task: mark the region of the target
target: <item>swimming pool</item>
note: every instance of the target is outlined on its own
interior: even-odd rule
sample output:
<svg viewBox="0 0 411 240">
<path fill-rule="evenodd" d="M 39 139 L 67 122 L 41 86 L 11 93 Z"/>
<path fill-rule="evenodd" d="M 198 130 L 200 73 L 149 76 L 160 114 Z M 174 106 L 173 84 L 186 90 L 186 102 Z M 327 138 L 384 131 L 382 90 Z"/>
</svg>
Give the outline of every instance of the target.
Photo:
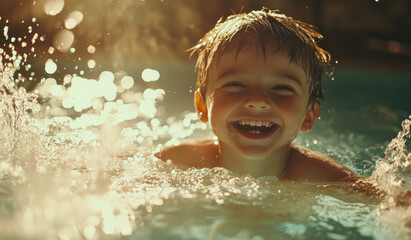
<svg viewBox="0 0 411 240">
<path fill-rule="evenodd" d="M 272 177 L 255 178 L 247 175 L 238 175 L 221 168 L 180 170 L 170 163 L 164 163 L 151 154 L 166 144 L 174 144 L 178 139 L 211 135 L 208 126 L 198 120 L 193 108 L 194 74 L 194 63 L 181 61 L 130 62 L 118 71 L 96 67 L 96 62 L 91 58 L 85 65 L 90 71 L 85 73 L 80 70 L 63 76 L 53 75 L 64 68 L 60 65 L 64 60 L 51 57 L 56 48 L 47 48 L 50 58 L 27 62 L 27 57 L 17 51 L 31 42 L 44 41 L 32 30 L 37 20 L 30 17 L 27 39 L 8 36 L 8 21 L 0 18 L 6 43 L 1 50 L 0 102 L 0 239 L 249 239 L 411 239 L 411 181 L 409 148 L 411 103 L 409 96 L 411 88 L 411 74 L 369 69 L 357 69 L 336 65 L 332 75 L 323 79 L 326 101 L 321 104 L 320 118 L 310 133 L 300 134 L 295 143 L 331 156 L 362 176 L 373 176 L 369 183 L 386 192 L 385 196 L 361 190 L 361 184 L 335 183 L 281 182 Z M 19 67 L 29 69 L 36 64 L 44 66 L 44 81 L 36 86 L 37 90 L 29 94 L 15 86 L 22 81 L 14 71 Z M 71 36 L 66 30 L 81 22 L 82 14 L 75 13 L 60 34 Z M 65 1 L 49 1 L 51 9 L 39 9 L 52 16 L 53 9 L 62 10 Z M 87 51 L 92 58 L 96 48 L 87 43 Z M 86 73 L 98 73 L 94 79 Z M 38 95 L 41 103 L 36 102 Z"/>
<path fill-rule="evenodd" d="M 192 92 L 194 84 L 193 63 L 189 62 L 155 64 L 150 71 L 161 73 L 161 77 L 152 82 L 135 78 L 132 90 L 124 91 L 123 76 L 138 76 L 145 68 L 137 69 L 135 74 L 114 73 L 102 71 L 99 81 L 73 77 L 71 86 L 64 86 L 65 94 L 47 95 L 48 99 L 35 114 L 27 115 L 24 107 L 34 109 L 39 106 L 26 101 L 29 97 L 23 92 L 16 91 L 3 77 L 0 164 L 0 238 L 6 239 L 235 239 L 410 239 L 411 210 L 409 196 L 405 195 L 410 183 L 409 165 L 411 161 L 405 140 L 409 137 L 410 119 L 408 115 L 411 109 L 407 96 L 411 87 L 410 74 L 336 68 L 332 79 L 326 77 L 323 83 L 327 100 L 321 107 L 321 117 L 312 132 L 299 136 L 295 143 L 328 154 L 362 176 L 372 176 L 378 159 L 382 159 L 377 168 L 374 184 L 389 193 L 384 197 L 365 193 L 345 183 L 306 183 L 282 182 L 270 177 L 255 178 L 247 175 L 236 175 L 222 168 L 180 170 L 169 163 L 164 163 L 149 154 L 165 144 L 171 144 L 179 138 L 211 135 L 206 125 L 198 121 L 192 107 Z M 123 88 L 112 101 L 99 97 L 100 107 L 93 104 L 85 110 L 70 117 L 52 117 L 56 106 L 62 107 L 64 97 L 75 93 L 75 84 L 98 87 L 101 82 L 107 84 L 111 82 L 118 89 Z M 56 84 L 45 82 L 39 86 L 40 94 L 46 84 L 50 93 L 59 88 Z M 132 109 L 137 115 L 129 114 Z M 394 138 L 391 146 L 386 146 Z"/>
</svg>

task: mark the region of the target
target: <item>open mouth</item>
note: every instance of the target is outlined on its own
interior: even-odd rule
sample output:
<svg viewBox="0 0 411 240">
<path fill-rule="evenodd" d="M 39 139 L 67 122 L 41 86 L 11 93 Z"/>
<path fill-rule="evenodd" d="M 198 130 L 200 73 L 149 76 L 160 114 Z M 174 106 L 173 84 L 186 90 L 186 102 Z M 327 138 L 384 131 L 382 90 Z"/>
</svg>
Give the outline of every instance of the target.
<svg viewBox="0 0 411 240">
<path fill-rule="evenodd" d="M 268 136 L 272 134 L 278 127 L 278 125 L 270 121 L 262 120 L 239 120 L 241 121 L 237 121 L 233 122 L 233 124 L 238 131 L 243 135 L 249 138 L 263 138 Z"/>
</svg>

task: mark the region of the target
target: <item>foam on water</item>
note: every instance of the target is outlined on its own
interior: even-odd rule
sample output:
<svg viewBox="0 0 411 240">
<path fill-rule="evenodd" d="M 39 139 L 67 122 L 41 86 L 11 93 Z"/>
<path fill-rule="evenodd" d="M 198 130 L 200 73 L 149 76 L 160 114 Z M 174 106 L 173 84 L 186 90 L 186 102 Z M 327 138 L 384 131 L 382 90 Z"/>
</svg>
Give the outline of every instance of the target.
<svg viewBox="0 0 411 240">
<path fill-rule="evenodd" d="M 387 147 L 385 157 L 379 160 L 371 177 L 364 181 L 383 191 L 385 196 L 377 197 L 358 190 L 360 183 L 355 187 L 346 183 L 325 184 L 281 182 L 271 177 L 256 178 L 246 175 L 237 175 L 223 168 L 180 170 L 170 163 L 164 163 L 152 155 L 163 145 L 174 144 L 178 139 L 207 133 L 206 126 L 198 120 L 195 113 L 188 113 L 181 119 L 159 116 L 158 105 L 165 96 L 165 90 L 148 88 L 139 92 L 117 91 L 121 96 L 112 96 L 111 89 L 126 89 L 132 82 L 124 73 L 101 72 L 99 79 L 89 79 L 73 75 L 69 76 L 65 86 L 46 80 L 38 86 L 39 90 L 28 93 L 19 85 L 24 79 L 16 75 L 16 70 L 27 65 L 24 56 L 19 56 L 12 43 L 8 49 L 1 50 L 0 101 L 0 238 L 45 239 L 103 239 L 107 238 L 154 239 L 268 239 L 274 235 L 279 239 L 406 239 L 410 236 L 411 216 L 409 181 L 409 168 L 411 161 L 406 142 L 410 135 L 410 119 L 403 120 L 403 128 Z M 143 74 L 145 81 L 156 81 L 160 76 L 156 70 L 147 69 Z M 38 94 L 49 99 L 48 105 L 41 105 L 37 102 Z M 77 117 L 55 116 L 49 112 L 67 114 L 74 111 Z M 93 90 L 82 96 L 81 87 L 93 85 Z M 61 94 L 50 94 L 57 89 L 50 86 L 60 86 Z M 64 98 L 70 99 L 72 104 L 64 105 Z M 8 36 L 8 28 L 4 28 L 4 34 Z"/>
</svg>

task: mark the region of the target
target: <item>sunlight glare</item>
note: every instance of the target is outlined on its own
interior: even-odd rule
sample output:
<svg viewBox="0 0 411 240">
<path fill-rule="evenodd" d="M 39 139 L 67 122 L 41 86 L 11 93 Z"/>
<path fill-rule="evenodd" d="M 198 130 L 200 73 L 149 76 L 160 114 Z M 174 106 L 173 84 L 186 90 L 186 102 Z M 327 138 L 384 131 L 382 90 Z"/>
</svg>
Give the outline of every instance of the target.
<svg viewBox="0 0 411 240">
<path fill-rule="evenodd" d="M 157 99 L 161 99 L 162 101 L 164 94 L 165 96 L 165 91 L 162 89 L 156 89 L 156 90 L 149 88 L 148 88 L 144 90 L 143 95 L 144 99 L 149 100 L 153 100 L 153 101 Z"/>
<path fill-rule="evenodd" d="M 148 69 L 144 69 L 141 76 L 142 76 L 142 79 L 146 82 L 150 82 L 157 81 L 160 77 L 160 73 L 156 70 L 150 69 L 146 68 Z"/>
<path fill-rule="evenodd" d="M 53 95 L 55 97 L 62 97 L 65 93 L 65 87 L 61 85 L 55 85 L 51 87 L 50 90 L 51 95 Z"/>
<path fill-rule="evenodd" d="M 156 107 L 155 106 L 155 102 L 152 100 L 142 100 L 139 107 L 139 111 L 150 118 L 153 118 L 155 115 L 157 111 Z"/>
</svg>

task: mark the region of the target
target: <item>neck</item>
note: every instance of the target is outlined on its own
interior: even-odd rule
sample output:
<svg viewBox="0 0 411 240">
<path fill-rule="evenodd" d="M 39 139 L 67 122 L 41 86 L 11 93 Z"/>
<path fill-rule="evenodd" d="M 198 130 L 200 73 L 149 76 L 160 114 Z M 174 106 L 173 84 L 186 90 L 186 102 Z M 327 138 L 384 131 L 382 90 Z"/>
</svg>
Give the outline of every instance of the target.
<svg viewBox="0 0 411 240">
<path fill-rule="evenodd" d="M 290 146 L 284 147 L 267 156 L 259 158 L 247 158 L 235 151 L 230 147 L 224 144 L 220 143 L 220 152 L 219 159 L 222 166 L 223 167 L 235 173 L 246 174 L 250 174 L 253 176 L 272 176 L 281 177 L 285 169 L 289 158 L 290 150 Z"/>
</svg>

